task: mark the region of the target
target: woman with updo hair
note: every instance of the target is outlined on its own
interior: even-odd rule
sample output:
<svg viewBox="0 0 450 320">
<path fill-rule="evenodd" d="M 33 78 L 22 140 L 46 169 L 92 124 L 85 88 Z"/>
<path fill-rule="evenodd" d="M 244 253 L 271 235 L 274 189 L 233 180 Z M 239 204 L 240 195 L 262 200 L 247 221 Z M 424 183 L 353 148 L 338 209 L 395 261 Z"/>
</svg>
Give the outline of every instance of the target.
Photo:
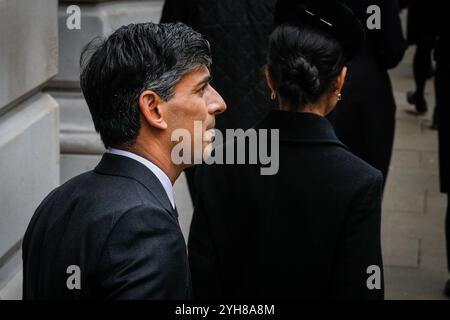
<svg viewBox="0 0 450 320">
<path fill-rule="evenodd" d="M 347 7 L 333 1 L 322 2 L 316 1 L 297 1 L 298 6 L 292 6 L 291 2 L 278 1 L 278 26 L 270 36 L 268 59 L 265 75 L 273 100 L 277 100 L 280 109 L 273 110 L 255 129 L 279 130 L 279 140 L 270 140 L 269 144 L 279 143 L 279 161 L 277 174 L 261 175 L 261 169 L 268 164 L 226 165 L 204 166 L 198 173 L 197 186 L 199 191 L 189 237 L 189 251 L 194 297 L 206 299 L 216 298 L 341 299 L 382 299 L 384 295 L 383 270 L 380 239 L 382 173 L 351 153 L 337 137 L 331 124 L 326 118 L 342 97 L 341 92 L 346 77 L 346 63 L 358 50 L 364 39 L 363 27 Z"/>
<path fill-rule="evenodd" d="M 278 97 L 280 110 L 295 112 L 309 112 L 323 117 L 327 115 L 341 98 L 340 92 L 344 82 L 346 72 L 344 51 L 340 43 L 317 28 L 312 26 L 297 24 L 285 24 L 278 27 L 270 36 L 268 64 L 266 70 L 266 80 L 272 92 L 272 99 Z"/>
</svg>

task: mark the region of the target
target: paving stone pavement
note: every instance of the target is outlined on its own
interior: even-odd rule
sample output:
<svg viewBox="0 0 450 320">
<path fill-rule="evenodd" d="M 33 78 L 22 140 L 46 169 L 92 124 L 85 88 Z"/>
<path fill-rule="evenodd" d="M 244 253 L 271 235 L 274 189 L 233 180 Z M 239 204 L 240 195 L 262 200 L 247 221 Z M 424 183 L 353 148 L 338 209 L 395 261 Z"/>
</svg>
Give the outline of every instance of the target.
<svg viewBox="0 0 450 320">
<path fill-rule="evenodd" d="M 443 290 L 446 281 L 449 277 L 446 266 L 444 221 L 445 223 L 446 196 L 439 193 L 439 184 L 437 132 L 429 129 L 431 123 L 432 111 L 435 105 L 433 80 L 427 82 L 426 97 L 430 111 L 426 115 L 418 117 L 408 113 L 413 108 L 406 103 L 406 92 L 414 88 L 412 73 L 412 60 L 415 48 L 408 48 L 405 58 L 399 66 L 390 72 L 397 104 L 394 150 L 383 202 L 382 240 L 385 269 L 385 279 L 386 299 L 446 299 Z"/>
</svg>

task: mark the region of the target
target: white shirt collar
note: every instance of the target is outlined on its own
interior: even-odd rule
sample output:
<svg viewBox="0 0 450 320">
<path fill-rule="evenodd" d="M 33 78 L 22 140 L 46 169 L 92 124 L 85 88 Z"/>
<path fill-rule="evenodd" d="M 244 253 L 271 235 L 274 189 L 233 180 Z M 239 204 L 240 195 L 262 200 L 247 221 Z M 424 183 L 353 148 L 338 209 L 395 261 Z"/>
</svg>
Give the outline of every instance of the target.
<svg viewBox="0 0 450 320">
<path fill-rule="evenodd" d="M 162 185 L 170 201 L 173 208 L 175 208 L 175 205 L 173 191 L 173 187 L 171 182 L 168 176 L 157 166 L 148 160 L 136 154 L 127 151 L 111 148 L 107 151 L 112 154 L 123 156 L 133 159 L 141 163 L 147 167 L 158 179 Z"/>
</svg>

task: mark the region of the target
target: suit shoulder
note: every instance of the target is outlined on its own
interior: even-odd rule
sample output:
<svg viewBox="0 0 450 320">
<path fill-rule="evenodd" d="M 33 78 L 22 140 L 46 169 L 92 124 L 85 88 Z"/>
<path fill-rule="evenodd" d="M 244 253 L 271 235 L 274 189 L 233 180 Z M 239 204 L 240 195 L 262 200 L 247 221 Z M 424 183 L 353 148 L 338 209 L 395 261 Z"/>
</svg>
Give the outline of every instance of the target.
<svg viewBox="0 0 450 320">
<path fill-rule="evenodd" d="M 83 226 L 83 231 L 97 230 L 101 229 L 105 232 L 117 222 L 122 216 L 126 212 L 143 208 L 148 212 L 155 212 L 165 209 L 159 208 L 160 203 L 152 193 L 135 180 L 126 177 L 105 175 L 98 174 L 93 171 L 89 171 L 73 178 L 51 192 L 42 202 L 35 213 L 36 218 L 41 217 L 46 217 L 47 228 L 59 227 L 65 221 L 70 218 L 73 225 Z"/>
<path fill-rule="evenodd" d="M 62 194 L 67 200 L 74 199 L 78 201 L 82 200 L 84 203 L 89 204 L 95 207 L 107 205 L 107 207 L 112 208 L 119 209 L 119 211 L 125 211 L 133 207 L 146 203 L 157 202 L 152 193 L 147 190 L 137 181 L 131 178 L 122 176 L 97 174 L 94 170 L 79 175 L 69 180 L 58 188 L 58 193 Z"/>
<path fill-rule="evenodd" d="M 366 179 L 375 180 L 383 179 L 383 176 L 380 170 L 377 169 L 362 159 L 352 153 L 348 150 L 340 148 L 341 160 L 342 158 L 343 162 L 341 166 L 354 174 L 358 174 L 358 176 L 365 177 Z"/>
<path fill-rule="evenodd" d="M 130 208 L 129 209 L 118 214 L 115 223 L 115 225 L 124 221 L 134 221 L 132 220 L 140 221 L 140 224 L 143 225 L 154 226 L 160 224 L 168 224 L 178 226 L 176 219 L 173 218 L 167 210 L 157 204 L 149 203 L 143 203 Z"/>
</svg>

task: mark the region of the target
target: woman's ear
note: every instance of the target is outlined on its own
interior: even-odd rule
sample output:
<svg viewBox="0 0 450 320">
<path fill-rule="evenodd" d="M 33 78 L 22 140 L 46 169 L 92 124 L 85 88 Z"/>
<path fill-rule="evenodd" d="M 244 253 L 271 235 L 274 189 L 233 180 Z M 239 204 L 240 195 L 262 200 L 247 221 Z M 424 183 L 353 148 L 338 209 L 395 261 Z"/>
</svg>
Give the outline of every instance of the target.
<svg viewBox="0 0 450 320">
<path fill-rule="evenodd" d="M 275 85 L 274 84 L 271 76 L 270 73 L 268 66 L 267 65 L 264 67 L 264 71 L 266 82 L 272 93 L 272 95 L 276 95 Z"/>
<path fill-rule="evenodd" d="M 341 71 L 337 77 L 336 82 L 336 89 L 335 87 L 336 92 L 340 93 L 342 91 L 343 85 L 344 85 L 347 72 L 347 67 L 344 66 Z"/>
<path fill-rule="evenodd" d="M 163 101 L 160 98 L 155 92 L 150 90 L 146 90 L 140 94 L 139 99 L 139 108 L 141 113 L 143 117 L 150 126 L 163 130 L 167 129 L 168 125 L 164 118 L 164 114 L 163 109 L 161 105 Z"/>
</svg>

